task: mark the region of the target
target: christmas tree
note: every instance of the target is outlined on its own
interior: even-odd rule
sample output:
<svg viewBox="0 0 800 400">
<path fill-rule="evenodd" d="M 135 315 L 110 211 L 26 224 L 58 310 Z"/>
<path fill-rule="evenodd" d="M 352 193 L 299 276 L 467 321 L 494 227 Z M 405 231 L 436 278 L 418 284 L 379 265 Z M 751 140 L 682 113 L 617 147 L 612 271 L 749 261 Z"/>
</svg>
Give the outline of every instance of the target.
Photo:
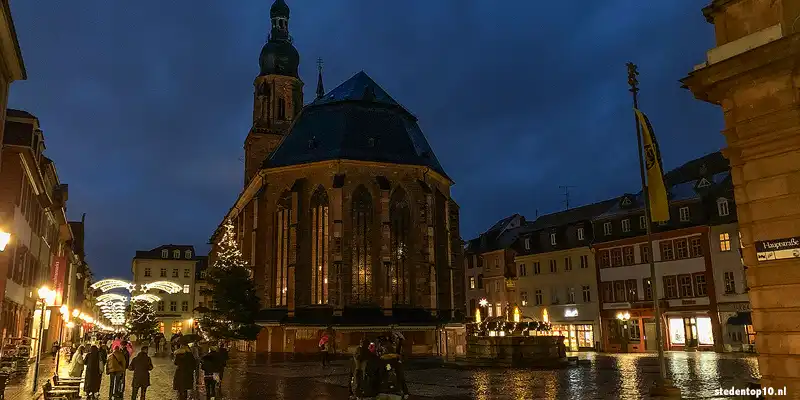
<svg viewBox="0 0 800 400">
<path fill-rule="evenodd" d="M 206 274 L 207 288 L 203 291 L 203 295 L 211 296 L 212 304 L 209 311 L 204 314 L 200 321 L 200 329 L 203 334 L 212 338 L 255 340 L 260 328 L 255 322 L 260 306 L 253 279 L 236 241 L 234 227 L 230 221 L 225 221 L 223 236 L 217 244 L 216 259 Z"/>
<path fill-rule="evenodd" d="M 134 334 L 140 338 L 148 338 L 158 331 L 158 322 L 156 319 L 155 311 L 151 303 L 143 300 L 135 300 L 131 303 L 130 310 L 130 315 L 128 319 L 129 325 L 129 332 Z"/>
</svg>

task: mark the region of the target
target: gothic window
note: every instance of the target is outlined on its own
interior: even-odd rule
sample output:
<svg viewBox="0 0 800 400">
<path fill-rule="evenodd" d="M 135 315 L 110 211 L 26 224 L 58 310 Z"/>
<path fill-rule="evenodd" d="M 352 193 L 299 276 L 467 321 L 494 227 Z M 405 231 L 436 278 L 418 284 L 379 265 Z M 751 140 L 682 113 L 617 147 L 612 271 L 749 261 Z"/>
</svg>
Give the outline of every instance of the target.
<svg viewBox="0 0 800 400">
<path fill-rule="evenodd" d="M 391 262 L 389 265 L 388 277 L 390 281 L 390 285 L 393 303 L 398 304 L 406 304 L 410 301 L 407 273 L 407 257 L 411 215 L 405 193 L 402 188 L 398 188 L 392 195 L 390 203 L 390 224 Z"/>
<path fill-rule="evenodd" d="M 286 104 L 285 99 L 281 98 L 278 101 L 278 119 L 283 120 L 287 119 L 286 118 Z"/>
<path fill-rule="evenodd" d="M 328 243 L 329 229 L 328 198 L 324 189 L 320 186 L 315 191 L 311 199 L 311 226 L 312 290 L 312 304 L 326 304 L 328 301 Z"/>
<path fill-rule="evenodd" d="M 351 245 L 352 287 L 353 302 L 358 303 L 370 302 L 372 293 L 371 249 L 372 215 L 373 211 L 371 195 L 364 186 L 359 186 L 352 195 L 352 241 Z"/>
<path fill-rule="evenodd" d="M 276 259 L 275 291 L 276 306 L 282 306 L 287 305 L 288 278 L 289 258 L 291 243 L 290 230 L 292 206 L 292 202 L 291 193 L 285 191 L 277 203 L 276 220 L 276 234 L 275 239 Z"/>
</svg>

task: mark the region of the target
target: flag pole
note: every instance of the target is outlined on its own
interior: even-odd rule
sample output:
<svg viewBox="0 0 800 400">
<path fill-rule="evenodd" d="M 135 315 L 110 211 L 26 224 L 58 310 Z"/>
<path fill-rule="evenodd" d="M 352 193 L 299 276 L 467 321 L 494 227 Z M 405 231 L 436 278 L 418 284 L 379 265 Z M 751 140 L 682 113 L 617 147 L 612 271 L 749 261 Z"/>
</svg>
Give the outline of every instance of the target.
<svg viewBox="0 0 800 400">
<path fill-rule="evenodd" d="M 649 196 L 645 174 L 645 166 L 643 157 L 643 153 L 641 129 L 637 116 L 634 114 L 638 147 L 639 170 L 640 174 L 642 191 L 645 208 L 645 213 L 647 244 L 650 250 L 650 255 L 649 259 L 651 279 L 651 298 L 653 298 L 655 317 L 656 340 L 658 351 L 659 375 L 656 386 L 662 388 L 666 386 L 666 370 L 664 352 L 663 338 L 661 326 L 662 321 L 660 307 L 660 300 L 658 294 L 658 284 L 654 259 L 655 250 L 653 244 L 650 213 L 651 215 Z M 634 108 L 638 110 L 638 67 L 630 61 L 627 65 L 629 90 L 632 94 Z"/>
</svg>

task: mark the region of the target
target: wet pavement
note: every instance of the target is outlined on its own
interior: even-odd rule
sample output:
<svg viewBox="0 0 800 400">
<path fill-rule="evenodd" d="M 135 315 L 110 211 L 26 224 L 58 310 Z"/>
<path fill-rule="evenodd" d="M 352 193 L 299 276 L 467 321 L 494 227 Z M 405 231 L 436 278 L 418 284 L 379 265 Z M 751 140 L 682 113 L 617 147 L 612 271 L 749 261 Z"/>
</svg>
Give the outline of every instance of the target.
<svg viewBox="0 0 800 400">
<path fill-rule="evenodd" d="M 643 399 L 658 376 L 657 358 L 653 354 L 624 354 L 616 355 L 581 353 L 579 357 L 591 360 L 589 365 L 556 370 L 490 369 L 458 369 L 435 366 L 409 368 L 407 375 L 413 399 L 526 399 Z M 256 364 L 245 354 L 233 354 L 223 382 L 223 395 L 217 398 L 242 400 L 257 399 L 293 400 L 298 399 L 347 399 L 348 370 L 345 361 L 336 361 L 332 367 L 324 369 L 317 362 L 275 362 L 267 364 Z M 759 378 L 756 356 L 732 354 L 667 352 L 668 376 L 682 392 L 682 398 L 714 398 L 714 390 L 721 387 L 743 387 Z M 172 388 L 173 365 L 168 357 L 153 357 L 155 368 L 151 377 L 153 386 L 148 389 L 147 398 L 162 400 L 175 399 L 176 395 Z M 28 379 L 16 385 L 10 385 L 6 391 L 6 400 L 31 399 L 32 367 Z M 42 364 L 42 377 L 52 378 L 53 360 L 47 357 Z M 126 399 L 130 399 L 130 381 L 133 373 L 127 373 Z M 108 376 L 104 376 L 102 398 L 107 399 Z M 198 398 L 205 399 L 202 386 L 198 388 Z"/>
</svg>

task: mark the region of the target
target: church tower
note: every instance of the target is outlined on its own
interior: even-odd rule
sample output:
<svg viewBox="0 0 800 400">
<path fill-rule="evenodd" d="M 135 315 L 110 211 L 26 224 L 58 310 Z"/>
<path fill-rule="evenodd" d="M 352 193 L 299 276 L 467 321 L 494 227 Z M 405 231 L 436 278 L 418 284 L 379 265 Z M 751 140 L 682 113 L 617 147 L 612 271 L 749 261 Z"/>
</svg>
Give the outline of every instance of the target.
<svg viewBox="0 0 800 400">
<path fill-rule="evenodd" d="M 259 56 L 260 72 L 254 81 L 253 125 L 244 143 L 245 159 L 245 178 L 244 185 L 246 186 L 259 170 L 263 162 L 278 145 L 289 129 L 293 121 L 303 107 L 303 82 L 298 78 L 299 54 L 293 45 L 288 28 L 290 10 L 284 0 L 276 0 L 270 9 L 271 33 Z"/>
</svg>

